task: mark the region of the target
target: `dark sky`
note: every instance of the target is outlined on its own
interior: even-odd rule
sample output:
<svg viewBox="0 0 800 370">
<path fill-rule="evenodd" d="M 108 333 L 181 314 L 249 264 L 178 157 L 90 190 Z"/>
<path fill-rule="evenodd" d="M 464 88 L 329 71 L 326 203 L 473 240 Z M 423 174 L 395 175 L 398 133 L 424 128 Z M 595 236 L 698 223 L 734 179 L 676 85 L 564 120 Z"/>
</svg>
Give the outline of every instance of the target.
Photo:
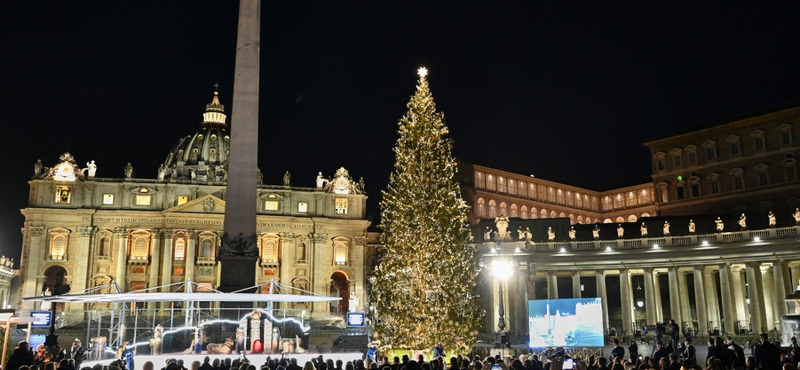
<svg viewBox="0 0 800 370">
<path fill-rule="evenodd" d="M 293 186 L 312 186 L 317 170 L 331 176 L 340 165 L 366 180 L 371 220 L 378 220 L 378 201 L 392 169 L 396 124 L 415 88 L 417 67 L 427 66 L 433 94 L 455 140 L 454 155 L 486 165 L 589 188 L 605 188 L 634 181 L 647 181 L 650 170 L 649 153 L 640 143 L 719 121 L 800 100 L 800 3 L 658 2 L 483 1 L 481 5 L 459 1 L 291 1 L 266 1 L 262 4 L 260 153 L 259 162 L 267 183 L 279 183 L 285 170 L 293 173 Z M 49 167 L 67 150 L 82 164 L 95 159 L 99 177 L 122 177 L 125 162 L 132 162 L 138 176 L 152 178 L 177 139 L 197 129 L 216 82 L 230 114 L 238 1 L 110 1 L 5 1 L 1 14 L 0 105 L 6 173 L 2 183 L 0 253 L 18 257 L 23 219 L 18 211 L 25 206 L 33 164 L 39 157 Z"/>
</svg>

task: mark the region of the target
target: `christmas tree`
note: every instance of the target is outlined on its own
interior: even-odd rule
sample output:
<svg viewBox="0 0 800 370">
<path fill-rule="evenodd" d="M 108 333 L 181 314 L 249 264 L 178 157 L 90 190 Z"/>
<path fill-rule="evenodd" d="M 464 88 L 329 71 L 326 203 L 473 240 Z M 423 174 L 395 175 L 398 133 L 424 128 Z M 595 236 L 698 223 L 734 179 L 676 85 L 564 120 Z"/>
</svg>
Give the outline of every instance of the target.
<svg viewBox="0 0 800 370">
<path fill-rule="evenodd" d="M 429 350 L 439 343 L 448 349 L 466 353 L 474 343 L 484 313 L 474 293 L 476 273 L 476 250 L 469 243 L 468 207 L 461 197 L 459 186 L 453 180 L 457 164 L 451 155 L 452 141 L 448 138 L 443 113 L 437 111 L 426 79 L 427 71 L 422 67 L 418 72 L 420 77 L 416 93 L 407 104 L 408 112 L 399 122 L 399 136 L 394 151 L 396 155 L 395 167 L 381 203 L 383 227 L 381 261 L 373 281 L 372 304 L 375 309 L 373 321 L 377 339 L 384 340 L 383 345 L 394 349 Z"/>
</svg>

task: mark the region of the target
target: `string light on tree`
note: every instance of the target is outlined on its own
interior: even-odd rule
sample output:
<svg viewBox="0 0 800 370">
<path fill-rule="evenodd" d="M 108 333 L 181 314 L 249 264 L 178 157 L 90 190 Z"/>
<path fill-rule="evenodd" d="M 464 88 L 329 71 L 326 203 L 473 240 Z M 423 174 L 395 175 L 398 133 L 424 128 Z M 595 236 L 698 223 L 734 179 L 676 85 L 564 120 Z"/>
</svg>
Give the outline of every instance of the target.
<svg viewBox="0 0 800 370">
<path fill-rule="evenodd" d="M 372 281 L 373 290 L 370 296 L 376 338 L 389 348 L 417 350 L 428 350 L 440 343 L 447 349 L 457 352 L 468 352 L 474 343 L 484 314 L 475 295 L 476 251 L 469 243 L 468 207 L 461 197 L 459 186 L 453 182 L 456 164 L 451 154 L 452 140 L 448 138 L 443 114 L 437 111 L 426 77 L 429 72 L 424 67 L 418 69 L 419 81 L 416 92 L 407 104 L 408 110 L 397 126 L 399 135 L 395 148 L 396 160 L 387 190 L 383 192 L 382 211 L 381 262 Z"/>
</svg>

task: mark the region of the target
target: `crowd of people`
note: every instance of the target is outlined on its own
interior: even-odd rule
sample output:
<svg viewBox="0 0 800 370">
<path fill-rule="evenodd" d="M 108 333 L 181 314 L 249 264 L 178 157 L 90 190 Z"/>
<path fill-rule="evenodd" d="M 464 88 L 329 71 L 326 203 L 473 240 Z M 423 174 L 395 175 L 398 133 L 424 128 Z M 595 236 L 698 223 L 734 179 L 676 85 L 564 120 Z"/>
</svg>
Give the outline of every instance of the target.
<svg viewBox="0 0 800 370">
<path fill-rule="evenodd" d="M 165 364 L 159 366 L 149 361 L 143 363 L 142 370 L 397 370 L 651 370 L 799 370 L 800 350 L 794 337 L 789 348 L 782 348 L 769 342 L 767 335 L 762 335 L 751 356 L 745 356 L 744 349 L 730 338 L 717 337 L 709 339 L 705 363 L 698 363 L 697 351 L 690 338 L 686 338 L 680 346 L 658 342 L 650 354 L 645 354 L 634 341 L 629 344 L 627 354 L 619 340 L 615 340 L 609 357 L 592 355 L 588 358 L 570 357 L 562 349 L 548 351 L 541 357 L 534 354 L 511 357 L 491 356 L 487 357 L 458 355 L 448 359 L 441 347 L 434 348 L 435 358 L 427 360 L 420 354 L 414 360 L 406 356 L 390 358 L 380 356 L 374 351 L 351 361 L 326 359 L 321 355 L 306 362 L 301 366 L 295 358 L 277 358 L 267 357 L 264 364 L 254 364 L 244 354 L 237 358 L 212 359 L 206 355 L 204 362 L 196 361 L 186 365 L 180 357 L 168 359 Z M 9 359 L 6 370 L 134 370 L 132 357 L 122 355 L 107 364 L 96 364 L 92 367 L 81 367 L 82 356 L 76 356 L 74 351 L 63 351 L 51 359 L 42 358 L 23 340 L 15 349 Z"/>
</svg>

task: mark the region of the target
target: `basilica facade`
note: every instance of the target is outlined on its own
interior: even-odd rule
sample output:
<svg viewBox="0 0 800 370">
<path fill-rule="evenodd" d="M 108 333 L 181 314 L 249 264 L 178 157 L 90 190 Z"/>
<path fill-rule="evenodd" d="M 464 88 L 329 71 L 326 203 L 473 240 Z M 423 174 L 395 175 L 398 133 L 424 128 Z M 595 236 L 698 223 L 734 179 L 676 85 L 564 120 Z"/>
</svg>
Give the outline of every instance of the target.
<svg viewBox="0 0 800 370">
<path fill-rule="evenodd" d="M 157 178 L 138 178 L 129 162 L 122 178 L 96 178 L 97 165 L 92 159 L 84 167 L 68 153 L 51 162 L 38 161 L 31 181 L 28 206 L 22 210 L 24 217 L 20 298 L 63 292 L 66 285 L 73 292 L 131 292 L 154 288 L 158 291 L 174 291 L 172 284 L 190 280 L 199 284 L 195 290 L 210 291 L 219 287 L 221 266 L 218 253 L 223 231 L 229 146 L 230 138 L 224 108 L 215 92 L 211 103 L 206 106 L 202 125 L 195 131 L 179 139 L 157 171 Z M 272 281 L 294 288 L 292 293 L 332 295 L 343 298 L 337 303 L 293 304 L 282 308 L 304 310 L 305 317 L 337 317 L 351 310 L 363 310 L 367 233 L 366 204 L 363 181 L 355 182 L 345 168 L 339 168 L 333 176 L 323 177 L 321 173 L 311 172 L 302 176 L 308 187 L 293 186 L 291 174 L 286 173 L 282 184 L 263 185 L 260 170 L 257 185 L 257 227 L 258 255 L 255 280 L 267 292 Z M 80 321 L 85 311 L 97 308 L 70 303 L 56 307 L 65 315 Z M 35 303 L 18 300 L 18 307 L 25 312 L 39 310 Z"/>
</svg>

